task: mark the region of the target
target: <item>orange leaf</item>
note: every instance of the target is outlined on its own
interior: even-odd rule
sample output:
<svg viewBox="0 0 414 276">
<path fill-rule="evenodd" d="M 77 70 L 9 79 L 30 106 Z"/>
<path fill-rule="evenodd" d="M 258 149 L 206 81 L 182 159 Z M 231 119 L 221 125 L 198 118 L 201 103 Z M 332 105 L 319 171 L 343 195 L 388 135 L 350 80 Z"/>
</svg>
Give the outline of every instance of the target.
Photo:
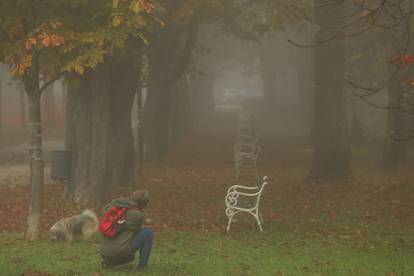
<svg viewBox="0 0 414 276">
<path fill-rule="evenodd" d="M 402 64 L 402 66 L 406 66 L 406 65 L 414 63 L 414 55 L 401 55 L 397 56 L 393 57 L 390 62 L 392 63 L 396 63 L 401 62 Z"/>
<path fill-rule="evenodd" d="M 48 47 L 50 46 L 51 42 L 51 40 L 49 36 L 44 36 L 42 40 L 42 42 L 43 46 Z"/>
<path fill-rule="evenodd" d="M 37 40 L 35 38 L 31 37 L 32 38 L 28 38 L 26 41 L 25 45 L 25 49 L 28 51 L 30 51 L 35 44 L 36 46 Z"/>
<path fill-rule="evenodd" d="M 61 46 L 65 42 L 63 37 L 58 35 L 51 35 L 50 38 L 51 42 L 50 45 L 54 47 Z"/>
</svg>

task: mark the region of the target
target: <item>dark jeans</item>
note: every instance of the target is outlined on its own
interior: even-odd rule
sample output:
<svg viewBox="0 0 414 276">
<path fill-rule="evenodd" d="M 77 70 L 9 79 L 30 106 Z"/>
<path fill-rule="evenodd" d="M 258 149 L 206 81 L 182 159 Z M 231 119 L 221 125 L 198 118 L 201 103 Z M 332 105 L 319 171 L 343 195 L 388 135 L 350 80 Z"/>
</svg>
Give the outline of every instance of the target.
<svg viewBox="0 0 414 276">
<path fill-rule="evenodd" d="M 142 228 L 140 231 L 135 234 L 132 240 L 131 255 L 132 259 L 133 259 L 135 254 L 139 249 L 140 253 L 138 267 L 142 268 L 147 266 L 149 261 L 150 256 L 154 238 L 154 234 L 152 229 L 147 228 Z"/>
</svg>

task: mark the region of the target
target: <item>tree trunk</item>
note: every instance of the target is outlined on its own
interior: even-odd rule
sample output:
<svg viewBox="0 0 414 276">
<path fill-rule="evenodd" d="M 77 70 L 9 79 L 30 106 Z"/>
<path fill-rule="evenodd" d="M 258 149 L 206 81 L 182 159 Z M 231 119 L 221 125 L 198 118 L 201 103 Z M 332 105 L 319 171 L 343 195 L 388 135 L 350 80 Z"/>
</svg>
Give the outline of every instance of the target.
<svg viewBox="0 0 414 276">
<path fill-rule="evenodd" d="M 28 226 L 26 234 L 26 239 L 32 241 L 38 239 L 40 234 L 40 228 L 42 209 L 43 178 L 44 166 L 42 155 L 41 117 L 41 105 L 40 100 L 41 96 L 40 92 L 36 91 L 34 87 L 30 87 L 26 84 L 26 92 L 28 93 L 29 105 L 30 147 L 29 151 L 30 155 L 30 164 L 31 168 L 30 183 L 30 192 L 28 216 Z"/>
<path fill-rule="evenodd" d="M 26 96 L 24 92 L 25 91 L 20 91 L 20 95 L 19 99 L 20 105 L 20 121 L 21 127 L 24 131 L 27 129 L 26 114 Z"/>
<path fill-rule="evenodd" d="M 155 34 L 148 55 L 150 68 L 149 77 L 150 81 L 148 87 L 145 108 L 145 115 L 144 128 L 146 151 L 146 159 L 156 162 L 160 162 L 168 153 L 169 149 L 170 118 L 171 110 L 171 95 L 174 85 L 169 79 L 173 66 L 170 54 L 174 50 L 175 44 L 171 35 L 174 29 L 170 27 Z"/>
<path fill-rule="evenodd" d="M 72 153 L 72 163 L 73 181 L 76 185 L 74 193 L 74 202 L 82 204 L 89 204 L 104 201 L 112 189 L 120 187 L 131 187 L 134 179 L 133 142 L 131 124 L 131 113 L 135 92 L 139 83 L 139 69 L 126 62 L 116 64 L 107 61 L 96 69 L 82 77 L 79 87 L 70 86 L 68 91 L 67 104 L 67 147 Z"/>
<path fill-rule="evenodd" d="M 308 179 L 310 181 L 317 181 L 344 180 L 350 177 L 351 173 L 350 162 L 350 149 L 348 133 L 347 118 L 346 97 L 344 88 L 345 84 L 345 66 L 344 43 L 343 39 L 338 38 L 334 40 L 320 45 L 315 48 L 315 86 L 314 117 L 314 155 L 312 167 Z M 317 34 L 316 41 L 320 41 L 325 39 L 335 30 L 343 25 L 344 4 L 340 4 L 323 8 L 317 7 L 315 13 L 317 22 L 321 27 Z"/>
<path fill-rule="evenodd" d="M 2 80 L 0 77 L 0 136 L 2 135 L 3 131 L 3 113 L 2 109 L 3 105 L 3 91 Z"/>
<path fill-rule="evenodd" d="M 148 93 L 145 106 L 145 139 L 148 159 L 159 162 L 167 155 L 171 147 L 171 121 L 173 96 L 172 94 L 178 81 L 187 71 L 190 64 L 193 50 L 196 44 L 198 29 L 198 22 L 189 22 L 188 24 L 177 26 L 175 23 L 167 24 L 168 27 L 162 29 L 154 34 L 150 42 L 151 44 L 148 55 L 150 71 Z"/>
<path fill-rule="evenodd" d="M 182 78 L 179 82 L 174 91 L 172 99 L 171 126 L 170 144 L 176 145 L 182 137 L 189 133 L 192 127 L 192 123 L 191 118 L 192 118 L 188 82 L 186 78 Z"/>
<path fill-rule="evenodd" d="M 199 126 L 206 118 L 214 112 L 215 106 L 215 102 L 213 72 L 208 72 L 206 76 L 203 76 L 191 82 L 190 81 L 190 86 L 191 94 L 190 92 L 191 103 L 192 125 L 195 127 Z"/>
<path fill-rule="evenodd" d="M 67 89 L 67 85 L 65 82 L 65 80 L 62 80 L 61 83 L 62 90 L 61 93 L 61 97 L 59 100 L 59 105 L 58 103 L 59 109 L 60 111 L 61 109 L 61 115 L 60 117 L 62 122 L 66 122 L 66 109 Z"/>
<path fill-rule="evenodd" d="M 412 78 L 413 70 L 402 68 L 394 75 L 388 88 L 388 103 L 389 107 L 387 113 L 387 123 L 386 136 L 383 151 L 382 161 L 385 168 L 396 170 L 407 161 L 406 150 L 406 144 L 404 140 L 407 136 L 411 136 L 410 127 L 407 127 L 407 121 L 413 117 L 403 113 L 408 109 L 403 107 L 410 101 L 409 97 L 412 93 L 411 88 L 405 84 L 404 85 L 405 80 Z M 407 35 L 400 32 L 396 32 L 394 38 L 393 46 L 394 54 L 393 56 L 401 55 L 405 46 L 399 37 Z M 408 53 L 411 54 L 414 50 L 414 46 L 411 42 L 408 49 Z M 414 34 L 413 24 L 411 26 L 409 36 L 413 38 Z M 414 2 L 409 1 L 409 10 L 414 9 Z M 393 66 L 389 68 L 390 75 L 394 73 L 395 67 Z"/>
<path fill-rule="evenodd" d="M 300 48 L 296 49 L 296 53 L 295 64 L 297 68 L 298 87 L 299 91 L 298 92 L 300 99 L 300 104 L 301 108 L 300 113 L 304 128 L 308 128 L 307 143 L 312 144 L 313 142 L 313 131 L 312 127 L 313 123 L 312 121 L 314 93 L 314 89 L 313 85 L 314 79 L 314 71 L 315 67 L 314 56 L 315 58 L 314 52 L 310 49 L 304 49 Z M 313 32 L 308 29 L 306 33 L 302 35 L 304 40 L 307 43 L 314 43 L 314 39 L 311 39 L 310 36 L 314 37 Z"/>
<path fill-rule="evenodd" d="M 132 126 L 131 118 L 134 99 L 136 92 L 140 85 L 140 68 L 136 67 L 131 63 L 124 62 L 122 63 L 115 63 L 112 68 L 111 87 L 111 99 L 110 144 L 110 158 L 107 163 L 112 172 L 111 187 L 117 187 L 127 188 L 133 186 L 135 181 L 135 171 L 133 139 Z"/>
<path fill-rule="evenodd" d="M 144 160 L 143 156 L 144 152 L 144 145 L 143 122 L 143 111 L 142 86 L 137 89 L 136 95 L 137 115 L 136 119 L 137 119 L 136 127 L 137 131 L 136 136 L 137 141 L 136 146 L 136 178 L 138 182 L 142 177 L 143 173 Z"/>
<path fill-rule="evenodd" d="M 392 107 L 388 109 L 387 120 L 387 126 L 386 137 L 384 145 L 383 156 L 383 163 L 384 167 L 392 169 L 397 169 L 400 165 L 406 161 L 405 143 L 401 141 L 398 141 L 398 139 L 404 139 L 405 123 L 405 117 L 402 111 L 399 109 L 403 103 L 403 90 L 401 86 L 401 82 L 403 82 L 402 77 L 395 77 L 390 86 L 388 92 L 388 96 L 389 106 Z M 397 76 L 401 76 L 398 73 Z"/>
<path fill-rule="evenodd" d="M 25 131 L 27 129 L 26 114 L 26 95 L 24 87 L 24 84 L 20 82 L 16 82 L 15 85 L 16 89 L 19 93 L 19 97 L 20 113 L 20 121 L 21 129 Z"/>
<path fill-rule="evenodd" d="M 158 74 L 155 75 L 151 74 L 145 106 L 145 122 L 144 130 L 146 146 L 147 151 L 146 156 L 150 161 L 159 162 L 168 154 L 170 146 L 169 141 L 170 124 L 171 104 L 171 92 L 172 88 L 163 80 L 159 80 L 156 75 L 161 76 Z"/>
<path fill-rule="evenodd" d="M 56 105 L 55 101 L 54 88 L 52 83 L 46 90 L 45 90 L 42 97 L 43 99 L 43 112 L 44 124 L 45 128 L 51 129 L 55 129 L 57 124 L 56 123 Z"/>
<path fill-rule="evenodd" d="M 264 106 L 266 109 L 266 111 L 274 113 L 278 109 L 275 108 L 277 103 L 276 90 L 276 65 L 270 57 L 275 52 L 269 53 L 268 49 L 263 49 L 261 53 L 260 60 L 260 74 L 263 86 L 263 94 Z"/>
<path fill-rule="evenodd" d="M 350 134 L 351 140 L 353 145 L 362 145 L 365 141 L 365 130 L 364 125 L 357 111 L 356 100 L 357 99 L 351 98 L 350 100 L 351 108 L 350 108 L 352 113 L 351 116 L 350 124 L 351 130 Z"/>
</svg>

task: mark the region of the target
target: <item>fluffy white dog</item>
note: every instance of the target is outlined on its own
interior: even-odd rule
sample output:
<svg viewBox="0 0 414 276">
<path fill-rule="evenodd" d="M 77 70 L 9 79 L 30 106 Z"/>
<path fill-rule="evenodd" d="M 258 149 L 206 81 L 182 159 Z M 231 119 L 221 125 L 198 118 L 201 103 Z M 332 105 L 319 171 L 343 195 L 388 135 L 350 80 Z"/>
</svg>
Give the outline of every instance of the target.
<svg viewBox="0 0 414 276">
<path fill-rule="evenodd" d="M 84 239 L 88 239 L 94 235 L 97 231 L 99 222 L 97 216 L 92 210 L 86 209 L 80 215 L 76 215 L 66 218 L 64 218 L 56 222 L 50 229 L 48 235 L 50 240 L 57 241 L 65 241 L 72 242 L 76 236 L 80 236 Z"/>
</svg>

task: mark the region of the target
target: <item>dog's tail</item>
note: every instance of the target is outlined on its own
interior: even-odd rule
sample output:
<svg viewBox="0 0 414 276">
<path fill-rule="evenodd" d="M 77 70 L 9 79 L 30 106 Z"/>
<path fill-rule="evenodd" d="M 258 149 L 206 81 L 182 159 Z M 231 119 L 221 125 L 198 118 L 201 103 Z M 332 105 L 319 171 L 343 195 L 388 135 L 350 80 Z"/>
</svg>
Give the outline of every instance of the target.
<svg viewBox="0 0 414 276">
<path fill-rule="evenodd" d="M 89 209 L 85 209 L 81 214 L 81 216 L 87 217 L 91 219 L 97 223 L 98 223 L 98 219 L 96 214 L 91 210 Z"/>
</svg>

